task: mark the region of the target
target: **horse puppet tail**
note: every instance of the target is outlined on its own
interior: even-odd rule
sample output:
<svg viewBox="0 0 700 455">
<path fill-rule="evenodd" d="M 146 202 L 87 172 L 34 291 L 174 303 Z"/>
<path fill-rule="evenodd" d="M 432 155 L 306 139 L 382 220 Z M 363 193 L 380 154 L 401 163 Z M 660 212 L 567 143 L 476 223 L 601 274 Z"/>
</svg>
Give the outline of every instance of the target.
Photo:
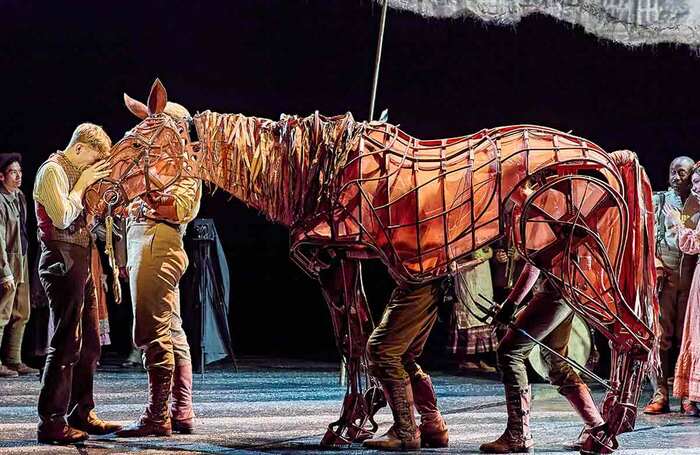
<svg viewBox="0 0 700 455">
<path fill-rule="evenodd" d="M 624 185 L 624 198 L 627 203 L 629 216 L 628 233 L 624 250 L 619 279 L 620 288 L 626 301 L 645 325 L 655 334 L 650 350 L 647 366 L 647 373 L 657 373 L 660 368 L 659 346 L 661 331 L 659 320 L 659 304 L 656 289 L 655 245 L 654 238 L 654 214 L 651 185 L 644 169 L 633 152 L 626 150 L 611 153 L 611 158 L 618 168 Z"/>
<path fill-rule="evenodd" d="M 623 196 L 628 208 L 628 227 L 618 279 L 619 288 L 624 300 L 618 308 L 621 324 L 618 340 L 629 340 L 628 348 L 624 349 L 617 345 L 612 345 L 610 383 L 613 388 L 606 396 L 602 405 L 602 413 L 605 423 L 601 426 L 591 430 L 591 438 L 584 442 L 582 453 L 611 453 L 618 447 L 616 435 L 634 430 L 643 379 L 649 373 L 657 372 L 660 367 L 659 346 L 659 305 L 655 290 L 656 279 L 652 196 L 651 187 L 647 176 L 633 152 L 620 151 L 610 154 L 619 171 L 623 185 Z"/>
</svg>

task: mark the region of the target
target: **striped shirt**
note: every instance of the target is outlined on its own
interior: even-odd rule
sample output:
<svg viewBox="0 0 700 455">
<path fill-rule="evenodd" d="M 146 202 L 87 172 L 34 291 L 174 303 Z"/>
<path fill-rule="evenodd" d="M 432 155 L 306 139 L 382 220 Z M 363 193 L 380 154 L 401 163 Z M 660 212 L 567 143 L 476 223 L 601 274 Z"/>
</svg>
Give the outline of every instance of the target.
<svg viewBox="0 0 700 455">
<path fill-rule="evenodd" d="M 63 169 L 58 163 L 51 161 L 47 161 L 38 171 L 33 190 L 33 196 L 34 200 L 42 205 L 53 224 L 58 229 L 66 229 L 80 216 L 83 210 L 82 193 L 78 191 L 70 189 L 68 177 Z"/>
</svg>

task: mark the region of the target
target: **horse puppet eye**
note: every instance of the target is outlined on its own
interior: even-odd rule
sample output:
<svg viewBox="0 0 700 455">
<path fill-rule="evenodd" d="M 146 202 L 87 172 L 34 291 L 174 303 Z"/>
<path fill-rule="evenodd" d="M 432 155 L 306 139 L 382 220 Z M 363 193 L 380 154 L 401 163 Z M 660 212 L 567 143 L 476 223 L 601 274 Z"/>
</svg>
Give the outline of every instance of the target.
<svg viewBox="0 0 700 455">
<path fill-rule="evenodd" d="M 134 142 L 132 145 L 132 147 L 137 149 L 140 148 L 141 148 L 142 144 L 139 142 Z"/>
</svg>

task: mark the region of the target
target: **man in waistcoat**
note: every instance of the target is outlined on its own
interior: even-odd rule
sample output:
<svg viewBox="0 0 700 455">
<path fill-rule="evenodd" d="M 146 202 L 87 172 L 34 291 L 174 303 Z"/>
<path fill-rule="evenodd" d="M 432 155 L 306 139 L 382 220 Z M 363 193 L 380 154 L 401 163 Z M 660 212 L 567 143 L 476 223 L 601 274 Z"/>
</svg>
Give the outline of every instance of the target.
<svg viewBox="0 0 700 455">
<path fill-rule="evenodd" d="M 674 376 L 675 364 L 682 337 L 686 308 L 696 260 L 694 256 L 683 255 L 679 248 L 677 231 L 673 228 L 675 221 L 665 214 L 670 211 L 682 212 L 684 204 L 690 194 L 694 161 L 690 158 L 682 156 L 673 160 L 669 169 L 669 190 L 654 193 L 653 199 L 655 214 L 656 260 L 657 265 L 658 289 L 662 335 L 660 345 L 661 367 L 661 375 L 657 378 L 656 391 L 650 402 L 644 409 L 645 414 L 661 414 L 670 412 L 668 379 Z M 685 412 L 690 403 L 687 399 L 682 399 L 681 411 Z"/>
<path fill-rule="evenodd" d="M 90 274 L 90 259 L 93 240 L 88 228 L 82 202 L 84 190 L 109 173 L 103 160 L 108 155 L 111 145 L 110 139 L 102 128 L 93 124 L 85 123 L 78 126 L 65 150 L 54 153 L 38 170 L 33 192 L 41 249 L 39 276 L 48 298 L 54 330 L 46 360 L 38 404 L 39 420 L 37 438 L 41 443 L 69 444 L 87 439 L 89 434 L 106 434 L 118 430 L 120 426 L 100 420 L 94 412 L 93 379 L 100 353 L 99 323 L 94 284 Z"/>
</svg>

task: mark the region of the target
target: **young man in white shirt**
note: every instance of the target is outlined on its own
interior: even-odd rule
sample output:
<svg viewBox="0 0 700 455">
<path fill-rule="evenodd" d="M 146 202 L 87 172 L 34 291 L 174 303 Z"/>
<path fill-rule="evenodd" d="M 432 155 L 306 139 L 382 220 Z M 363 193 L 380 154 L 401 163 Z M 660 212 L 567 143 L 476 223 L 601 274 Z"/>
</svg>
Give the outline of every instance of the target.
<svg viewBox="0 0 700 455">
<path fill-rule="evenodd" d="M 37 436 L 39 442 L 69 444 L 87 439 L 88 434 L 105 434 L 117 431 L 120 427 L 97 418 L 94 411 L 93 378 L 101 350 L 100 346 L 98 314 L 94 285 L 90 273 L 90 256 L 94 243 L 88 228 L 82 202 L 84 191 L 98 180 L 107 176 L 109 171 L 103 159 L 107 157 L 111 146 L 111 140 L 100 126 L 84 123 L 77 127 L 66 149 L 55 153 L 39 168 L 33 191 L 41 249 L 39 276 L 48 298 L 54 329 L 45 365 L 38 405 L 39 422 Z"/>
</svg>

